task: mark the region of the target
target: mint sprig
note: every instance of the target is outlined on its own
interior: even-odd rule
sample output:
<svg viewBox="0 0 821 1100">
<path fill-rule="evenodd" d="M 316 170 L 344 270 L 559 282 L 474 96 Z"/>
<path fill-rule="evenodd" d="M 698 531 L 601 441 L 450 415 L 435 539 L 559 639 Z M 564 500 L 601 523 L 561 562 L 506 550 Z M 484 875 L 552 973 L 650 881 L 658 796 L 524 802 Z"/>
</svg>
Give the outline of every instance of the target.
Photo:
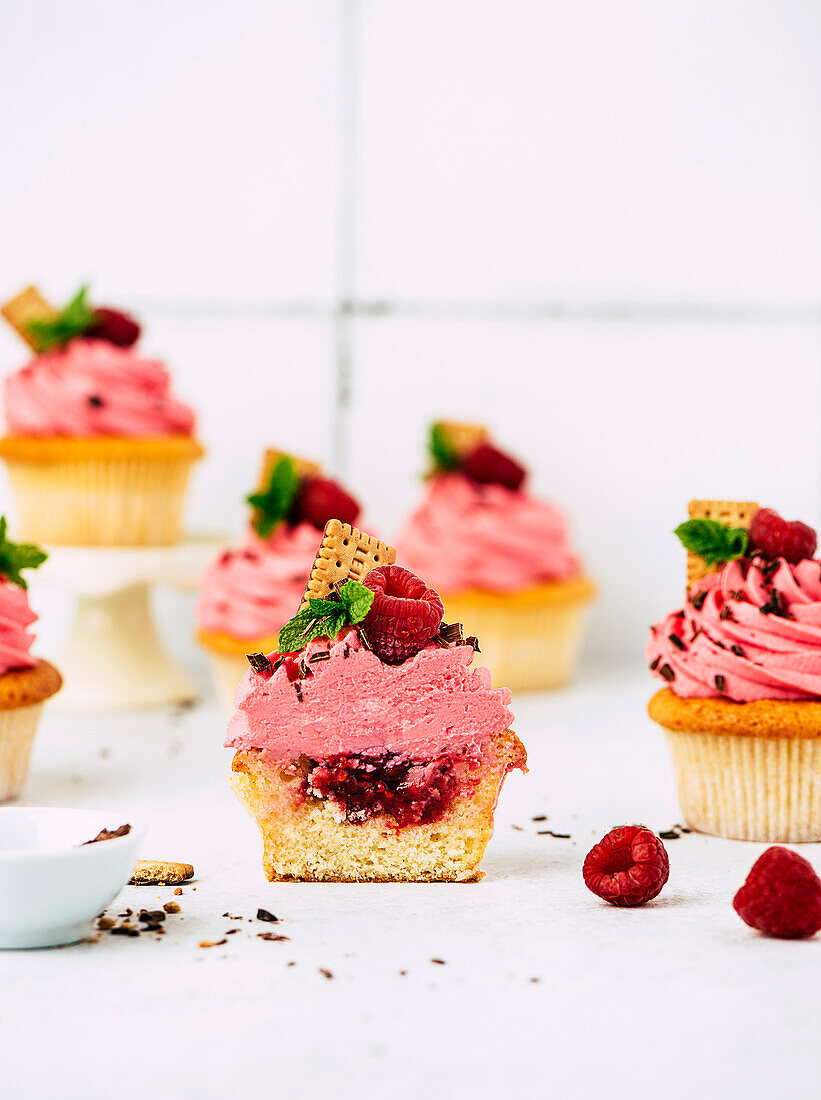
<svg viewBox="0 0 821 1100">
<path fill-rule="evenodd" d="M 4 515 L 0 520 L 0 574 L 8 580 L 24 589 L 28 587 L 26 580 L 21 575 L 22 569 L 31 569 L 39 567 L 49 556 L 37 545 L 22 543 L 14 543 L 7 538 L 7 522 Z"/>
<path fill-rule="evenodd" d="M 338 589 L 338 599 L 324 599 L 310 598 L 308 607 L 298 613 L 280 630 L 278 648 L 280 653 L 296 652 L 300 650 L 310 641 L 318 637 L 326 637 L 332 641 L 346 625 L 355 625 L 366 618 L 374 599 L 374 592 L 356 580 L 348 580 Z"/>
<path fill-rule="evenodd" d="M 713 519 L 689 519 L 677 527 L 674 532 L 687 550 L 701 557 L 707 565 L 724 563 L 743 557 L 747 551 L 749 538 L 748 531 L 743 528 L 732 528 Z"/>
<path fill-rule="evenodd" d="M 261 491 L 250 494 L 245 500 L 256 510 L 252 523 L 254 528 L 260 537 L 267 538 L 281 520 L 285 519 L 290 511 L 299 486 L 299 481 L 294 460 L 289 456 L 283 456 L 276 462 L 271 470 L 267 483 Z"/>
<path fill-rule="evenodd" d="M 40 352 L 65 345 L 73 338 L 86 332 L 93 326 L 96 320 L 96 313 L 87 302 L 88 286 L 84 284 L 67 304 L 54 318 L 30 321 L 26 327 L 29 333 L 34 339 Z"/>
<path fill-rule="evenodd" d="M 439 423 L 433 423 L 429 431 L 428 442 L 428 449 L 433 465 L 433 472 L 446 472 L 456 470 L 460 465 L 460 457 L 449 441 L 445 432 Z"/>
</svg>

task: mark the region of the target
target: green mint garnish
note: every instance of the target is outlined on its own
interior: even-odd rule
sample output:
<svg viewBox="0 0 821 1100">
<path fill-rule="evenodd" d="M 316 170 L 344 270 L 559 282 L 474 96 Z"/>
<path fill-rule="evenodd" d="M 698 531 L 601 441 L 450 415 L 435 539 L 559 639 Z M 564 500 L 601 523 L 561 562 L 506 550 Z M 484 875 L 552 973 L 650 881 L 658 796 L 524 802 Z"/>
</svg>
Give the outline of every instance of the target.
<svg viewBox="0 0 821 1100">
<path fill-rule="evenodd" d="M 87 303 L 88 286 L 83 285 L 65 307 L 52 319 L 31 321 L 27 327 L 30 334 L 35 339 L 39 351 L 45 351 L 51 348 L 65 345 L 73 338 L 86 332 L 95 323 L 96 313 Z"/>
<path fill-rule="evenodd" d="M 274 465 L 270 473 L 267 485 L 263 489 L 248 496 L 246 500 L 255 510 L 253 525 L 260 537 L 267 538 L 281 520 L 285 519 L 290 511 L 299 486 L 299 481 L 294 460 L 288 456 L 283 456 Z"/>
<path fill-rule="evenodd" d="M 300 650 L 310 641 L 318 637 L 326 637 L 333 640 L 345 626 L 357 624 L 366 618 L 374 599 L 374 592 L 356 580 L 348 580 L 339 588 L 338 599 L 322 599 L 310 598 L 308 607 L 301 611 L 280 630 L 278 648 L 280 653 L 296 652 Z"/>
<path fill-rule="evenodd" d="M 21 575 L 22 569 L 31 569 L 39 567 L 49 556 L 37 545 L 21 543 L 14 543 L 7 539 L 7 522 L 4 515 L 0 520 L 0 574 L 12 583 L 16 584 L 22 588 L 27 589 L 27 582 Z"/>
<path fill-rule="evenodd" d="M 440 424 L 434 423 L 430 428 L 428 440 L 428 449 L 433 465 L 433 472 L 445 472 L 457 469 L 460 464 L 460 459 L 457 451 L 453 448 Z"/>
<path fill-rule="evenodd" d="M 690 519 L 677 527 L 674 532 L 687 550 L 701 557 L 707 565 L 724 563 L 743 557 L 747 550 L 749 537 L 746 528 L 731 528 L 713 519 Z"/>
</svg>

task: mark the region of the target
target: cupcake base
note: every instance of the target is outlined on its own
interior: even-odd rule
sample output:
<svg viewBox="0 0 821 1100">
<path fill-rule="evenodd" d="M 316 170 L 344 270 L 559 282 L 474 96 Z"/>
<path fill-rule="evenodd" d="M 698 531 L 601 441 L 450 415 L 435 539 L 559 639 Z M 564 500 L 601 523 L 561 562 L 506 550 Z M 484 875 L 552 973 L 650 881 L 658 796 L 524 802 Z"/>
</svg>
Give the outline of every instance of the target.
<svg viewBox="0 0 821 1100">
<path fill-rule="evenodd" d="M 482 651 L 476 662 L 490 668 L 492 684 L 507 686 L 513 690 L 553 689 L 568 683 L 574 675 L 580 651 L 587 605 L 596 592 L 592 582 L 584 577 L 565 582 L 549 582 L 515 594 L 503 594 L 474 590 L 452 597 L 444 595 L 445 620 L 462 622 L 466 635 L 476 635 Z"/>
<path fill-rule="evenodd" d="M 9 437 L 0 440 L 0 456 L 6 461 L 17 508 L 17 529 L 21 538 L 53 545 L 113 546 L 170 545 L 179 541 L 183 506 L 192 465 L 202 455 L 202 448 L 190 437 L 136 440 L 107 437 L 96 439 L 49 439 Z"/>
<path fill-rule="evenodd" d="M 663 689 L 650 700 L 649 715 L 665 729 L 677 777 L 679 800 L 685 822 L 695 830 L 727 838 L 772 843 L 793 843 L 821 841 L 821 703 L 768 701 L 740 704 L 718 699 L 680 699 L 669 689 Z"/>
<path fill-rule="evenodd" d="M 32 746 L 45 700 L 61 688 L 62 680 L 56 668 L 41 660 L 34 668 L 13 671 L 0 676 L 0 802 L 16 797 L 20 793 L 28 774 Z"/>
<path fill-rule="evenodd" d="M 298 803 L 292 792 L 296 776 L 268 762 L 259 750 L 239 750 L 232 764 L 232 786 L 258 824 L 263 840 L 263 870 L 270 881 L 319 881 L 342 882 L 434 881 L 469 882 L 483 877 L 478 867 L 493 831 L 493 815 L 503 781 L 509 769 L 524 766 L 527 754 L 515 734 L 510 729 L 494 738 L 491 763 L 471 796 L 460 797 L 441 819 L 435 822 L 398 828 L 393 818 L 383 814 L 360 823 L 340 821 L 338 809 L 328 801 L 309 797 Z"/>
</svg>

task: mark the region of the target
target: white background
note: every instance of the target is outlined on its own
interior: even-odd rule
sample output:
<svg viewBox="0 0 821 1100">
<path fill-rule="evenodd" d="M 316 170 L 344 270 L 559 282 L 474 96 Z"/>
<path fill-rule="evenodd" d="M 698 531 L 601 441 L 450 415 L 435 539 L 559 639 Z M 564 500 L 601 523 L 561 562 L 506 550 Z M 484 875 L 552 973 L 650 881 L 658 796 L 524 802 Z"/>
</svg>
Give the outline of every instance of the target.
<svg viewBox="0 0 821 1100">
<path fill-rule="evenodd" d="M 653 907 L 623 914 L 599 904 L 582 886 L 578 866 L 590 841 L 625 819 L 665 829 L 679 816 L 663 739 L 642 712 L 651 685 L 641 666 L 646 625 L 681 596 L 683 557 L 670 534 L 691 496 L 752 498 L 814 523 L 821 517 L 821 6 L 814 0 L 350 0 L 27 1 L 0 9 L 0 296 L 34 281 L 58 301 L 88 278 L 98 300 L 131 307 L 145 319 L 144 347 L 168 360 L 179 392 L 196 406 L 207 453 L 189 500 L 191 528 L 235 534 L 265 444 L 321 458 L 363 497 L 371 526 L 389 538 L 418 494 L 425 424 L 436 415 L 488 420 L 502 444 L 531 463 L 534 488 L 568 508 L 581 549 L 601 587 L 580 685 L 570 694 L 516 701 L 517 728 L 531 751 L 531 775 L 510 778 L 481 887 L 269 887 L 260 876 L 253 831 L 228 795 L 217 711 L 87 722 L 47 713 L 26 798 L 36 804 L 116 805 L 151 824 L 149 855 L 196 862 L 199 890 L 186 894 L 183 923 L 158 944 L 109 937 L 85 948 L 2 957 L 4 1082 L 14 1095 L 201 1097 L 277 1093 L 356 1095 L 730 1096 L 807 1090 L 817 1078 L 818 946 L 761 940 L 736 919 L 729 902 L 760 848 L 691 836 L 670 843 L 671 884 Z M 224 952 L 195 946 L 223 931 L 223 909 L 252 914 L 259 903 L 283 914 L 291 941 L 281 946 L 238 935 Z M 167 598 L 164 628 L 176 650 L 193 663 L 191 600 Z M 35 589 L 43 653 L 51 654 L 57 595 Z M 23 364 L 21 344 L 0 332 L 0 373 Z M 544 813 L 572 842 L 537 836 L 530 817 Z M 629 675 L 607 667 L 613 653 L 631 664 Z"/>
<path fill-rule="evenodd" d="M 602 587 L 588 654 L 641 653 L 646 625 L 679 596 L 683 556 L 669 533 L 692 496 L 752 498 L 813 522 L 821 519 L 821 6 L 811 0 L 582 0 L 573 4 L 519 0 L 301 0 L 124 4 L 33 2 L 7 6 L 0 20 L 0 294 L 9 295 L 30 279 L 59 301 L 87 277 L 98 299 L 131 306 L 145 319 L 144 347 L 168 360 L 179 392 L 196 406 L 208 454 L 193 485 L 189 520 L 198 529 L 237 533 L 264 444 L 322 458 L 362 496 L 369 524 L 389 539 L 418 494 L 425 424 L 436 415 L 487 419 L 502 444 L 529 462 L 534 487 L 569 510 L 581 550 Z M 0 334 L 0 371 L 20 366 L 25 356 L 13 333 Z M 171 629 L 189 637 L 190 606 Z"/>
</svg>

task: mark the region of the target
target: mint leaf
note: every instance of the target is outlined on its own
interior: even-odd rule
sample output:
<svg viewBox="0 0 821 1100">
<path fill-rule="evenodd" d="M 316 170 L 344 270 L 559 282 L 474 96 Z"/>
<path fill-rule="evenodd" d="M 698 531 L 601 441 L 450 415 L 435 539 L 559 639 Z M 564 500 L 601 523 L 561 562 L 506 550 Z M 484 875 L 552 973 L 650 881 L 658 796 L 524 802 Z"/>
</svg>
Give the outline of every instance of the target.
<svg viewBox="0 0 821 1100">
<path fill-rule="evenodd" d="M 433 463 L 434 472 L 443 472 L 455 470 L 459 467 L 460 463 L 459 455 L 449 442 L 445 433 L 440 424 L 434 423 L 430 428 L 428 440 L 428 450 Z"/>
<path fill-rule="evenodd" d="M 320 615 L 312 607 L 302 610 L 280 630 L 278 642 L 279 651 L 283 653 L 299 651 L 310 641 L 318 637 L 326 637 L 333 640 L 346 623 L 345 607 L 340 603 L 332 602 L 333 613 Z M 312 599 L 310 603 L 328 603 L 332 601 L 317 600 Z"/>
<path fill-rule="evenodd" d="M 249 495 L 246 500 L 256 511 L 252 522 L 255 530 L 263 538 L 267 538 L 272 532 L 277 524 L 287 516 L 291 508 L 299 486 L 299 480 L 293 459 L 289 456 L 283 456 L 272 468 L 266 485 L 262 490 Z"/>
<path fill-rule="evenodd" d="M 707 565 L 725 563 L 743 557 L 747 549 L 749 535 L 745 528 L 730 528 L 716 520 L 708 519 L 690 519 L 677 527 L 674 532 L 687 550 L 701 557 Z"/>
<path fill-rule="evenodd" d="M 24 569 L 38 568 L 49 556 L 37 545 L 21 543 L 14 543 L 7 539 L 7 522 L 4 515 L 0 520 L 0 574 L 12 583 L 16 584 L 22 588 L 27 589 L 27 583 L 20 573 Z"/>
<path fill-rule="evenodd" d="M 372 590 L 355 580 L 348 580 L 340 589 L 340 597 L 346 609 L 348 620 L 351 624 L 356 624 L 365 619 L 373 603 L 375 594 Z"/>
<path fill-rule="evenodd" d="M 94 310 L 90 307 L 87 300 L 89 286 L 83 285 L 69 302 L 54 318 L 32 321 L 27 326 L 28 331 L 35 339 L 38 351 L 42 352 L 54 347 L 64 346 L 73 338 L 86 332 L 95 323 L 96 317 Z"/>
</svg>

